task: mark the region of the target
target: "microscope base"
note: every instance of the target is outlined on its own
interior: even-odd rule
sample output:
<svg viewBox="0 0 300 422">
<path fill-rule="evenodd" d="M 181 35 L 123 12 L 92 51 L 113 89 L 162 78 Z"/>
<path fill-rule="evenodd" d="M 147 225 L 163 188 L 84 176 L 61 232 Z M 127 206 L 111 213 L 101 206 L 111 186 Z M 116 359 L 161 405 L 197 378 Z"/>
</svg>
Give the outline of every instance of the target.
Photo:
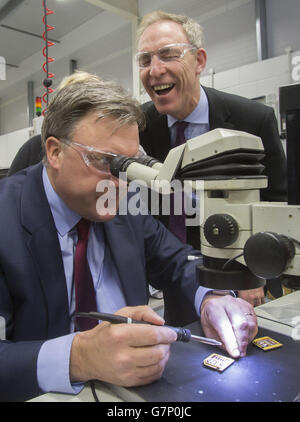
<svg viewBox="0 0 300 422">
<path fill-rule="evenodd" d="M 248 290 L 265 286 L 265 280 L 254 275 L 246 269 L 222 270 L 213 268 L 209 268 L 203 265 L 197 265 L 196 270 L 196 274 L 197 280 L 201 286 L 214 289 L 219 289 L 223 290 L 224 288 L 227 290 Z"/>
</svg>

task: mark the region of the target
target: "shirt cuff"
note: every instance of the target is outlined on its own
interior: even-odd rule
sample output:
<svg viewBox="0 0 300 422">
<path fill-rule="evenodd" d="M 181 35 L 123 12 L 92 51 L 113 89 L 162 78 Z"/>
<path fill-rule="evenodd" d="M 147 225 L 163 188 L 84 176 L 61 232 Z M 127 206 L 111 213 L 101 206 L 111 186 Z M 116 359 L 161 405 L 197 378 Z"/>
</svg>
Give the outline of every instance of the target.
<svg viewBox="0 0 300 422">
<path fill-rule="evenodd" d="M 210 289 L 200 286 L 197 290 L 196 292 L 195 299 L 194 303 L 196 312 L 199 317 L 200 315 L 200 310 L 202 302 L 205 296 L 214 290 Z"/>
<path fill-rule="evenodd" d="M 84 386 L 84 383 L 70 383 L 69 369 L 70 363 L 70 353 L 73 340 L 76 333 L 71 333 L 71 334 L 49 340 L 44 342 L 39 352 L 37 363 L 37 378 L 39 387 L 44 393 L 49 392 L 56 392 L 74 394 L 78 394 Z"/>
<path fill-rule="evenodd" d="M 236 295 L 234 291 L 230 290 L 223 290 L 209 289 L 201 286 L 197 289 L 195 297 L 195 302 L 194 302 L 197 315 L 200 316 L 200 311 L 202 302 L 204 298 L 205 297 L 210 294 L 213 294 L 221 296 L 228 295 L 232 295 L 230 296 L 236 297 Z"/>
</svg>

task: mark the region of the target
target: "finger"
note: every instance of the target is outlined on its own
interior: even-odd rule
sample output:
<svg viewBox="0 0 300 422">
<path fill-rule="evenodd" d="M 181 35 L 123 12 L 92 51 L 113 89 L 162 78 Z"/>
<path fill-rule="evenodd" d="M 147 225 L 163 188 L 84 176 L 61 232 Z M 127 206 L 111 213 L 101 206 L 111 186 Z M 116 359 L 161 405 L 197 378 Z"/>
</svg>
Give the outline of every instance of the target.
<svg viewBox="0 0 300 422">
<path fill-rule="evenodd" d="M 126 342 L 128 346 L 135 347 L 151 346 L 161 344 L 169 344 L 175 342 L 177 338 L 177 334 L 172 330 L 166 327 L 157 326 L 144 324 L 121 324 L 116 326 L 112 327 L 116 336 L 118 336 L 115 342 L 122 341 Z"/>
<path fill-rule="evenodd" d="M 138 348 L 134 350 L 131 356 L 130 361 L 135 363 L 130 367 L 132 368 L 127 371 L 125 378 L 123 378 L 122 385 L 125 385 L 129 387 L 132 386 L 142 385 L 150 383 L 160 378 L 168 361 L 170 354 L 170 348 L 168 347 L 164 350 L 157 350 L 153 353 L 157 356 L 153 361 L 153 357 L 150 357 L 152 347 L 148 347 L 149 351 L 150 352 L 148 362 L 145 358 L 144 352 L 147 354 L 146 348 Z"/>
<path fill-rule="evenodd" d="M 165 367 L 165 365 L 153 365 L 152 367 L 140 368 L 138 368 L 136 372 L 136 376 L 130 378 L 130 384 L 126 386 L 137 386 L 149 384 L 161 378 L 162 375 Z"/>
<path fill-rule="evenodd" d="M 237 299 L 235 303 L 231 307 L 227 307 L 226 311 L 230 320 L 236 337 L 240 352 L 242 358 L 244 355 L 245 357 L 248 344 L 254 337 L 256 333 L 257 327 L 257 322 L 255 313 L 253 307 L 247 302 L 241 299 Z"/>
<path fill-rule="evenodd" d="M 218 308 L 212 307 L 211 302 L 207 302 L 202 315 L 201 322 L 206 335 L 210 335 L 210 333 L 216 333 L 218 338 L 222 342 L 224 346 L 227 351 L 232 357 L 237 358 L 240 356 L 239 348 L 233 328 L 224 307 L 220 307 Z M 213 337 L 216 338 L 215 334 Z"/>
<path fill-rule="evenodd" d="M 170 345 L 160 344 L 161 345 L 139 347 L 132 348 L 132 356 L 136 366 L 139 367 L 144 367 L 158 364 L 159 362 L 164 360 L 170 353 Z"/>
<path fill-rule="evenodd" d="M 154 380 L 159 379 L 162 375 L 164 371 L 166 365 L 169 359 L 171 353 L 167 353 L 160 361 L 152 365 L 138 367 L 137 377 L 144 383 L 152 382 Z M 148 380 L 151 379 L 151 381 Z"/>
<path fill-rule="evenodd" d="M 230 314 L 229 316 L 236 339 L 240 353 L 240 356 L 243 357 L 246 355 L 246 352 L 249 340 L 249 327 L 247 319 L 245 315 L 241 314 L 236 314 L 236 313 L 232 315 Z"/>
<path fill-rule="evenodd" d="M 256 314 L 253 312 L 254 313 L 249 312 L 244 315 L 246 316 L 249 328 L 248 333 L 248 341 L 249 343 L 253 340 L 256 335 L 258 331 L 258 327 Z"/>
<path fill-rule="evenodd" d="M 240 348 L 239 343 L 236 337 L 236 334 L 234 328 L 231 323 L 226 314 L 225 313 L 226 316 L 220 325 L 220 328 L 216 327 L 219 336 L 226 350 L 233 358 L 237 358 L 240 357 Z"/>
<path fill-rule="evenodd" d="M 258 297 L 254 297 L 252 303 L 251 303 L 254 307 L 259 306 L 259 305 L 264 303 L 264 299 L 263 297 L 257 296 Z"/>
</svg>

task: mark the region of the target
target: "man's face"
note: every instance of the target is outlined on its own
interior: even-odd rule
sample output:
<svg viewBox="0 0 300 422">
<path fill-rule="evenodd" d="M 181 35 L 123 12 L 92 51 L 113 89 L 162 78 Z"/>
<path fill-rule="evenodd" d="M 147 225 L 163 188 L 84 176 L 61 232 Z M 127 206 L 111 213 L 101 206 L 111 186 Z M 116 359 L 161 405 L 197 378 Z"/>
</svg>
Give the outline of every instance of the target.
<svg viewBox="0 0 300 422">
<path fill-rule="evenodd" d="M 93 221 L 106 221 L 112 219 L 114 216 L 119 204 L 119 179 L 114 178 L 111 174 L 103 173 L 91 166 L 86 165 L 80 151 L 86 152 L 85 150 L 73 144 L 65 146 L 56 138 L 50 137 L 47 141 L 46 145 L 49 164 L 48 169 L 48 174 L 53 187 L 56 192 L 64 201 L 69 207 L 83 217 Z M 113 118 L 103 118 L 99 119 L 97 113 L 91 113 L 81 120 L 73 132 L 71 141 L 87 146 L 91 146 L 105 152 L 130 156 L 135 156 L 138 152 L 139 141 L 137 125 L 128 125 L 118 126 Z M 97 203 L 100 197 L 104 192 L 100 192 L 97 188 L 98 183 L 107 180 L 112 184 L 116 194 L 116 208 L 113 213 L 111 209 L 106 213 L 102 208 L 101 216 L 97 210 Z"/>
<path fill-rule="evenodd" d="M 201 48 L 197 50 L 189 51 L 181 58 L 171 61 L 163 63 L 158 59 L 157 55 L 153 55 L 151 63 L 148 67 L 140 70 L 140 77 L 145 89 L 151 98 L 157 110 L 163 114 L 169 114 L 178 119 L 182 120 L 192 112 L 198 103 L 200 96 L 200 90 L 199 75 L 204 68 L 206 63 L 206 51 Z M 166 45 L 176 43 L 184 43 L 189 44 L 187 37 L 181 25 L 171 21 L 160 21 L 151 25 L 143 32 L 138 45 L 138 52 L 152 52 Z M 166 87 L 168 89 L 159 89 Z"/>
</svg>

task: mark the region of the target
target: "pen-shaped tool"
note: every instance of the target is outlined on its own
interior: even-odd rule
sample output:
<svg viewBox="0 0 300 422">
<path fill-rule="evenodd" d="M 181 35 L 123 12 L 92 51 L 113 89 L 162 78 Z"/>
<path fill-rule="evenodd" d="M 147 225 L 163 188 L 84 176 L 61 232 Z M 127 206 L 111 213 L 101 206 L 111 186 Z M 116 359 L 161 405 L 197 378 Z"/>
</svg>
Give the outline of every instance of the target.
<svg viewBox="0 0 300 422">
<path fill-rule="evenodd" d="M 82 312 L 76 312 L 73 317 L 88 317 L 94 319 L 105 321 L 109 322 L 113 324 L 122 324 L 120 323 L 131 324 L 133 323 L 138 324 L 142 324 L 155 325 L 148 322 L 140 320 L 135 320 L 129 317 L 126 317 L 114 314 L 95 312 L 84 313 Z M 165 325 L 163 326 L 169 328 L 177 333 L 177 341 L 188 342 L 192 340 L 206 344 L 213 345 L 221 345 L 222 343 L 217 340 L 192 334 L 190 330 L 185 328 L 180 327 L 176 327 Z"/>
</svg>

